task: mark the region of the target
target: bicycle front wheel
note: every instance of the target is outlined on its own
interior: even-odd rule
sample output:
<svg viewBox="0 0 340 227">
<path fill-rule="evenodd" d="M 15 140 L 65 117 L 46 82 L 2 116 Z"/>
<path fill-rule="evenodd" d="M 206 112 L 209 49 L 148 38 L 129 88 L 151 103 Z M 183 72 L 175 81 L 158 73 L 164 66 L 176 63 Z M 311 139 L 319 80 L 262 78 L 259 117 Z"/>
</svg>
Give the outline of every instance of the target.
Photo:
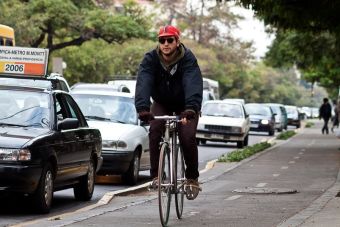
<svg viewBox="0 0 340 227">
<path fill-rule="evenodd" d="M 170 210 L 171 198 L 171 188 L 170 156 L 170 148 L 168 144 L 164 142 L 161 146 L 159 163 L 158 176 L 158 192 L 159 210 L 160 218 L 162 226 L 166 226 L 168 222 Z"/>
<path fill-rule="evenodd" d="M 185 166 L 183 154 L 182 150 L 180 146 L 178 146 L 177 149 L 175 160 L 175 171 L 176 177 L 175 175 L 176 183 L 176 189 L 175 198 L 176 212 L 178 219 L 181 219 L 183 213 L 184 197 L 185 192 L 184 188 L 185 176 Z"/>
</svg>

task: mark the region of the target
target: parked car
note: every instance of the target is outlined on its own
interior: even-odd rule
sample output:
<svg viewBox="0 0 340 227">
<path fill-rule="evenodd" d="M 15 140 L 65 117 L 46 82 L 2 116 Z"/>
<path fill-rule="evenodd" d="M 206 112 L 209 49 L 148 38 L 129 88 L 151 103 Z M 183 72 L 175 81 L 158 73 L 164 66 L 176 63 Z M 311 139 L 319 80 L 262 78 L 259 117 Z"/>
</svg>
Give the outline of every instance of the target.
<svg viewBox="0 0 340 227">
<path fill-rule="evenodd" d="M 275 128 L 280 132 L 284 130 L 282 129 L 286 129 L 287 130 L 288 121 L 287 114 L 286 110 L 283 104 L 275 103 L 266 103 L 266 105 L 270 106 L 275 115 Z"/>
<path fill-rule="evenodd" d="M 140 121 L 138 120 L 137 113 L 134 106 L 134 95 L 130 93 L 116 92 L 104 90 L 93 90 L 73 90 L 70 92 L 79 105 L 87 120 L 89 125 L 100 130 L 103 140 L 102 154 L 103 158 L 103 164 L 98 173 L 100 175 L 117 174 L 121 174 L 124 182 L 131 185 L 137 184 L 140 170 L 146 170 L 150 169 L 150 164 L 148 132 L 148 127 L 142 126 Z"/>
<path fill-rule="evenodd" d="M 19 76 L 13 77 L 14 76 L 9 77 L 9 76 L 5 77 L 1 76 L 0 79 L 0 85 L 17 86 L 29 87 L 34 88 L 44 88 L 50 90 L 59 90 L 67 92 L 71 91 L 69 85 L 67 81 L 61 74 L 56 73 L 52 73 L 49 75 L 44 76 L 46 77 L 38 77 L 33 79 L 28 77 L 17 77 Z"/>
<path fill-rule="evenodd" d="M 246 111 L 249 115 L 250 119 L 250 131 L 263 132 L 267 132 L 272 137 L 275 133 L 275 115 L 270 107 L 264 104 L 258 103 L 246 103 L 245 106 Z"/>
<path fill-rule="evenodd" d="M 241 98 L 227 98 L 222 100 L 227 101 L 234 101 L 242 103 L 244 105 L 245 104 L 245 100 Z"/>
<path fill-rule="evenodd" d="M 196 136 L 198 143 L 204 144 L 208 141 L 232 142 L 236 142 L 238 148 L 242 148 L 248 145 L 250 122 L 249 118 L 245 111 L 243 104 L 236 102 L 225 101 L 218 100 L 206 101 L 202 108 L 202 115 L 199 120 Z"/>
<path fill-rule="evenodd" d="M 101 83 L 86 83 L 81 82 L 74 84 L 71 88 L 72 91 L 77 90 L 94 90 L 92 89 L 101 90 L 111 91 L 124 92 L 130 92 L 130 91 L 127 87 L 123 85 L 119 86 L 112 85 Z"/>
<path fill-rule="evenodd" d="M 312 117 L 312 111 L 311 107 L 309 107 L 303 106 L 305 107 L 301 107 L 301 112 L 304 113 L 305 117 L 305 119 L 313 118 Z"/>
<path fill-rule="evenodd" d="M 26 195 L 32 198 L 32 208 L 41 213 L 48 213 L 52 203 L 54 191 L 70 188 L 74 188 L 74 195 L 76 199 L 86 201 L 91 199 L 94 189 L 96 171 L 100 168 L 102 163 L 101 150 L 102 145 L 100 131 L 89 127 L 78 105 L 68 93 L 58 90 L 25 86 L 25 83 L 0 85 L 0 189 L 0 193 L 10 193 Z M 52 83 L 49 78 L 45 83 Z"/>
<path fill-rule="evenodd" d="M 290 105 L 286 105 L 285 107 L 287 111 L 288 123 L 288 125 L 295 126 L 296 128 L 300 128 L 301 126 L 301 116 L 299 112 L 297 107 L 295 106 Z"/>
</svg>

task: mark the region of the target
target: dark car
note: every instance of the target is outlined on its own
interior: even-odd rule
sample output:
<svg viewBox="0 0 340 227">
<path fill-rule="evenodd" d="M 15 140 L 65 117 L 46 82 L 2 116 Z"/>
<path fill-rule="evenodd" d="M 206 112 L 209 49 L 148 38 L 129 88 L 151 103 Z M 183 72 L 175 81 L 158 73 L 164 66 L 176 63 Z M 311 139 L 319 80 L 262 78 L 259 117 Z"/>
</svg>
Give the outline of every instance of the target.
<svg viewBox="0 0 340 227">
<path fill-rule="evenodd" d="M 102 141 L 100 131 L 89 127 L 78 105 L 68 93 L 58 90 L 8 85 L 0 85 L 0 194 L 10 193 L 26 195 L 32 199 L 32 204 L 36 211 L 43 213 L 49 212 L 52 202 L 54 191 L 73 188 L 76 200 L 90 200 L 93 193 L 96 173 L 102 165 L 102 158 L 101 153 Z"/>
<path fill-rule="evenodd" d="M 275 134 L 275 115 L 270 107 L 264 104 L 258 103 L 249 103 L 245 104 L 245 108 L 248 115 L 249 114 L 251 126 L 250 124 L 250 131 L 265 132 L 266 132 L 271 136 Z"/>
</svg>

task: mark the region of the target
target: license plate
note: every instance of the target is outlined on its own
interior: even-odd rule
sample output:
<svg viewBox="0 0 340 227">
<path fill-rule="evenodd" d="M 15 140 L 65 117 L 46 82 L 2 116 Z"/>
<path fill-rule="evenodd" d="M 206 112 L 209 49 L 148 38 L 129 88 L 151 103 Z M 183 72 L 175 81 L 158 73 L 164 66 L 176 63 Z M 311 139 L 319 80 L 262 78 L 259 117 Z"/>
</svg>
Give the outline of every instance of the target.
<svg viewBox="0 0 340 227">
<path fill-rule="evenodd" d="M 211 138 L 218 139 L 223 139 L 223 135 L 216 134 L 213 134 L 212 133 Z"/>
<path fill-rule="evenodd" d="M 256 124 L 251 124 L 250 127 L 253 128 L 257 128 L 259 126 Z"/>
</svg>

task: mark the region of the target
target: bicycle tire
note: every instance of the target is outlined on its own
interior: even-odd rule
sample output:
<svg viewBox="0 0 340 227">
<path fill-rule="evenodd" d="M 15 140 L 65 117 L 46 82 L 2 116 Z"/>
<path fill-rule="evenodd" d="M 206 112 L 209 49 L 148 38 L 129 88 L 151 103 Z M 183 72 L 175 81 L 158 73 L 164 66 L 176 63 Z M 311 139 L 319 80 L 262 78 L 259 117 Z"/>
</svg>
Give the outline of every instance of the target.
<svg viewBox="0 0 340 227">
<path fill-rule="evenodd" d="M 174 178 L 176 182 L 176 189 L 175 198 L 176 212 L 177 218 L 180 219 L 182 218 L 184 203 L 184 198 L 185 192 L 184 188 L 185 172 L 185 166 L 183 154 L 181 147 L 178 144 L 175 159 L 175 171 L 174 171 L 176 176 Z"/>
<path fill-rule="evenodd" d="M 170 167 L 171 169 L 170 162 L 170 148 L 168 144 L 164 142 L 161 146 L 160 153 L 159 165 L 158 176 L 158 195 L 159 209 L 160 219 L 162 226 L 167 226 L 167 225 L 169 218 L 171 199 L 171 191 L 172 189 L 170 183 L 170 174 L 171 176 Z"/>
</svg>

